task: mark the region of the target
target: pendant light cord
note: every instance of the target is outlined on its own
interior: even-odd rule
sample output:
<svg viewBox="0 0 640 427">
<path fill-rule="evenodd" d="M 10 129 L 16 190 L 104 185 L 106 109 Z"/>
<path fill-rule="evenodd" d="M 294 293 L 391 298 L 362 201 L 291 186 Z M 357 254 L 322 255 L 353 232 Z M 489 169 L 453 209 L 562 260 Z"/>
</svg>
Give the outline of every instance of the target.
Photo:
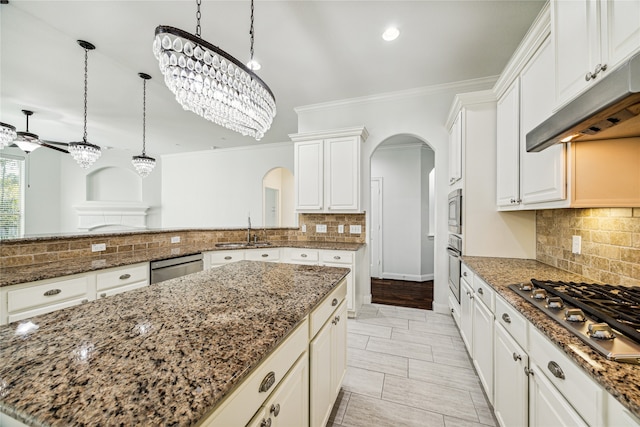
<svg viewBox="0 0 640 427">
<path fill-rule="evenodd" d="M 88 49 L 84 48 L 85 53 L 84 62 L 85 67 L 84 70 L 84 128 L 83 141 L 87 144 L 87 107 L 88 85 Z"/>
<path fill-rule="evenodd" d="M 143 143 L 142 156 L 146 156 L 146 79 L 143 79 Z"/>
<path fill-rule="evenodd" d="M 201 27 L 200 23 L 201 17 L 201 13 L 200 9 L 201 5 L 201 0 L 197 0 L 197 12 L 196 14 L 197 22 L 195 35 L 200 38 L 201 38 Z"/>
<path fill-rule="evenodd" d="M 251 9 L 250 30 L 250 61 L 253 61 L 254 53 L 254 2 L 255 1 L 251 0 Z"/>
</svg>

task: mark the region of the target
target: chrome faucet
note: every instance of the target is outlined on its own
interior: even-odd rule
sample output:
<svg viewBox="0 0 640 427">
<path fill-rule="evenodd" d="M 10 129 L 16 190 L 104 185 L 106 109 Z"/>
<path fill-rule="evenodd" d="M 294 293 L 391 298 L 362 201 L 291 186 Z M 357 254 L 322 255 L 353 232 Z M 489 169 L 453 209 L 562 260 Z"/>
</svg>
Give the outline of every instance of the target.
<svg viewBox="0 0 640 427">
<path fill-rule="evenodd" d="M 251 220 L 249 215 L 248 218 L 248 224 L 247 233 L 248 231 L 247 238 L 247 244 L 251 245 Z"/>
</svg>

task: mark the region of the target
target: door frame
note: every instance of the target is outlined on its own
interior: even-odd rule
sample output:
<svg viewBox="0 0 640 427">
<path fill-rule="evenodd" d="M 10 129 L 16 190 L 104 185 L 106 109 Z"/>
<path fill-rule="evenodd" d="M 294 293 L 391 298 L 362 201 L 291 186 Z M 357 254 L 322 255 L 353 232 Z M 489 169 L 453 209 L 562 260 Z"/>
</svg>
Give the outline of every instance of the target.
<svg viewBox="0 0 640 427">
<path fill-rule="evenodd" d="M 371 203 L 371 230 L 370 243 L 371 247 L 370 258 L 370 277 L 382 278 L 383 266 L 383 193 L 383 177 L 371 177 L 370 181 Z M 373 188 L 374 182 L 378 188 L 378 197 L 374 197 L 373 192 Z M 375 202 L 377 198 L 377 205 Z M 376 224 L 376 219 L 378 220 Z"/>
</svg>

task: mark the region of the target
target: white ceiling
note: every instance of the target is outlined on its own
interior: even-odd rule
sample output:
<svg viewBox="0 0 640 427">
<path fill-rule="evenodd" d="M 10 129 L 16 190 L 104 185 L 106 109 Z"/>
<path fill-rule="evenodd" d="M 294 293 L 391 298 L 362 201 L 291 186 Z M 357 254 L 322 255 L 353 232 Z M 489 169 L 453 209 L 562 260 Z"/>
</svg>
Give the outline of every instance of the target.
<svg viewBox="0 0 640 427">
<path fill-rule="evenodd" d="M 496 75 L 500 73 L 544 3 L 540 0 L 460 1 L 277 1 L 255 0 L 255 56 L 263 66 L 257 73 L 270 87 L 276 96 L 278 112 L 271 129 L 260 142 L 235 134 L 182 109 L 165 86 L 151 50 L 156 25 L 170 25 L 194 33 L 196 2 L 192 0 L 154 1 L 41 1 L 13 0 L 0 6 L 0 120 L 25 130 L 21 108 L 36 111 L 30 122 L 30 130 L 44 139 L 68 142 L 82 140 L 84 50 L 75 43 L 79 38 L 97 45 L 89 54 L 88 140 L 95 144 L 139 152 L 142 144 L 142 81 L 136 73 L 147 72 L 154 78 L 147 84 L 147 152 L 151 155 L 208 149 L 289 141 L 288 134 L 297 132 L 297 118 L 293 108 L 300 106 Z M 218 1 L 204 0 L 202 7 L 202 37 L 246 63 L 249 55 L 250 0 Z M 381 34 L 389 24 L 399 26 L 401 36 L 393 42 L 382 41 Z"/>
</svg>

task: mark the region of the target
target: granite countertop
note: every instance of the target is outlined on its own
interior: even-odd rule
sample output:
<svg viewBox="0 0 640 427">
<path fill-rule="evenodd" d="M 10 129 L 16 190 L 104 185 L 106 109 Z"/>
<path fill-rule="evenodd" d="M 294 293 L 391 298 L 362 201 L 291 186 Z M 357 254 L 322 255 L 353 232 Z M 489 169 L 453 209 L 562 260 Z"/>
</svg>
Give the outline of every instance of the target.
<svg viewBox="0 0 640 427">
<path fill-rule="evenodd" d="M 361 243 L 293 241 L 274 241 L 268 246 L 257 248 L 253 247 L 232 249 L 215 247 L 215 244 L 201 246 L 189 245 L 180 245 L 118 253 L 112 253 L 52 262 L 0 268 L 0 287 L 76 274 L 145 262 L 157 261 L 182 256 L 195 254 L 206 251 L 256 249 L 263 249 L 285 247 L 331 250 L 341 250 L 356 251 L 365 245 Z"/>
<path fill-rule="evenodd" d="M 540 310 L 509 289 L 507 285 L 528 282 L 532 279 L 556 281 L 595 282 L 582 276 L 564 271 L 533 260 L 502 258 L 470 257 L 463 256 L 463 262 L 498 292 L 503 298 L 517 309 L 537 328 L 554 342 L 573 360 L 579 365 L 595 380 L 636 416 L 640 418 L 640 366 L 631 364 L 611 361 L 602 356 Z"/>
<path fill-rule="evenodd" d="M 192 425 L 204 417 L 258 365 L 348 273 L 348 269 L 341 268 L 241 261 L 66 309 L 0 327 L 0 410 L 30 425 Z M 25 325 L 30 322 L 38 327 L 30 330 Z"/>
</svg>

